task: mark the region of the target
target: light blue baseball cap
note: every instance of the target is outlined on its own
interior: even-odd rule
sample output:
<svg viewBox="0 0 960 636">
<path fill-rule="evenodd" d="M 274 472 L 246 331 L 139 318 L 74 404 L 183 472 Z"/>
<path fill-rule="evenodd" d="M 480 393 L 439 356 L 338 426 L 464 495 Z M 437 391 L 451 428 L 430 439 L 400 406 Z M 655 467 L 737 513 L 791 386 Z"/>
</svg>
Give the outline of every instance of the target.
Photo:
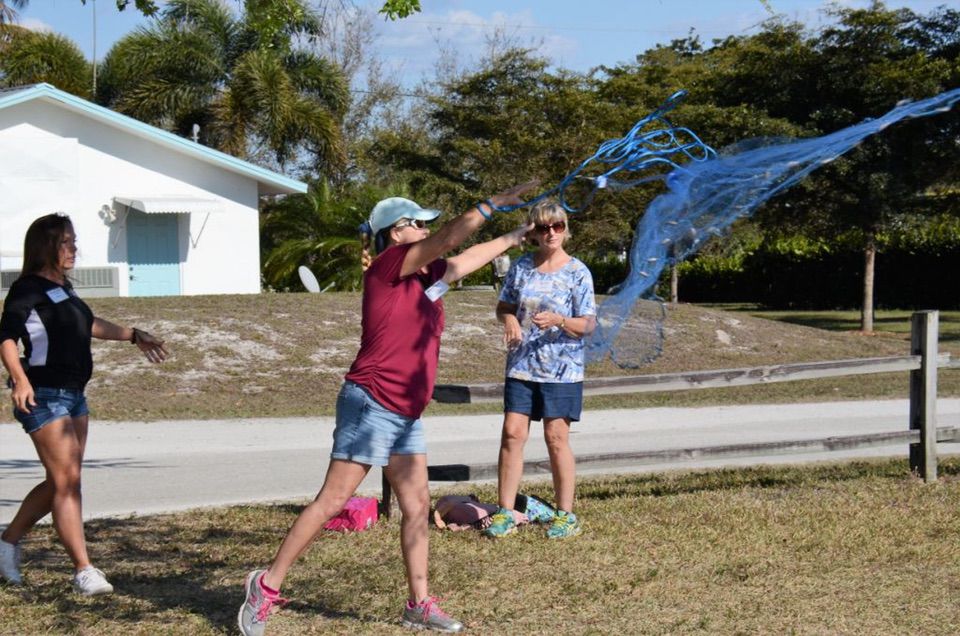
<svg viewBox="0 0 960 636">
<path fill-rule="evenodd" d="M 379 201 L 374 207 L 368 220 L 374 236 L 383 229 L 391 226 L 401 219 L 408 219 L 430 221 L 434 220 L 442 213 L 438 210 L 421 208 L 417 203 L 402 197 L 392 197 Z"/>
</svg>

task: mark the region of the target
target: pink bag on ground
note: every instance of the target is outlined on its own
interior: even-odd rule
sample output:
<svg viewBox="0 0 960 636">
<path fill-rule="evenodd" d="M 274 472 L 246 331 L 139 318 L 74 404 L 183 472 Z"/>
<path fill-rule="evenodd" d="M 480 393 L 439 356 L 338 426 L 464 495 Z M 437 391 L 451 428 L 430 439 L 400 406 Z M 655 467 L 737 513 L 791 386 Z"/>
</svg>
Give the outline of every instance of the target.
<svg viewBox="0 0 960 636">
<path fill-rule="evenodd" d="M 370 528 L 376 521 L 378 517 L 378 500 L 374 498 L 351 497 L 341 511 L 324 525 L 324 529 L 338 531 L 360 531 Z"/>
</svg>

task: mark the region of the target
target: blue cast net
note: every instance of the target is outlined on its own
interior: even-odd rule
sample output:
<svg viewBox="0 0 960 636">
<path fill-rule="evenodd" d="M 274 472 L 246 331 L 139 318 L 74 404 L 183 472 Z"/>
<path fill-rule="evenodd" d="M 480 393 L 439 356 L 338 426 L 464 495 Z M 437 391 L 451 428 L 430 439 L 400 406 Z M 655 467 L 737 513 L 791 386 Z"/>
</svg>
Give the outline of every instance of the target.
<svg viewBox="0 0 960 636">
<path fill-rule="evenodd" d="M 686 129 L 673 129 L 662 116 L 683 94 L 675 95 L 666 105 L 637 124 L 663 123 L 668 129 L 644 133 L 646 141 L 663 144 L 663 148 L 652 148 L 649 143 L 634 145 L 629 135 L 622 141 L 628 150 L 619 164 L 617 151 L 589 158 L 578 170 L 595 161 L 609 161 L 616 164 L 594 179 L 595 186 L 591 193 L 604 186 L 627 187 L 653 179 L 665 179 L 668 190 L 650 203 L 637 225 L 629 259 L 630 271 L 618 292 L 599 304 L 597 329 L 586 341 L 587 362 L 597 362 L 609 355 L 620 367 L 635 367 L 656 357 L 661 352 L 664 309 L 653 291 L 663 268 L 694 254 L 710 237 L 720 235 L 736 220 L 748 216 L 770 198 L 800 181 L 814 170 L 844 154 L 866 138 L 901 120 L 922 117 L 948 111 L 960 98 L 960 88 L 924 100 L 901 103 L 881 117 L 868 120 L 821 137 L 805 139 L 755 139 L 737 143 L 717 155 Z M 644 176 L 639 172 L 668 165 L 669 173 Z M 694 161 L 677 164 L 678 153 Z M 616 142 L 607 142 L 603 147 L 616 148 Z M 570 183 L 569 176 L 561 185 Z"/>
</svg>

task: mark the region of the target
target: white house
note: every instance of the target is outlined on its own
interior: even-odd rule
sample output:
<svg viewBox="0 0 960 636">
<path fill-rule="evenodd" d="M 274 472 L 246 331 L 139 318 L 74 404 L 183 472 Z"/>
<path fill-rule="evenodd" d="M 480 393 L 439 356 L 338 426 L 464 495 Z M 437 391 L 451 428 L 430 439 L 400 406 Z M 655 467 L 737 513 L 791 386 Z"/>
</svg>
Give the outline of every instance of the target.
<svg viewBox="0 0 960 636">
<path fill-rule="evenodd" d="M 125 296 L 259 293 L 260 287 L 258 200 L 262 195 L 304 193 L 307 185 L 117 113 L 44 84 L 0 90 L 0 297 L 4 294 L 21 267 L 24 232 L 36 217 L 59 211 L 70 214 L 78 238 L 79 252 L 73 277 L 80 296 L 115 295 Z"/>
</svg>

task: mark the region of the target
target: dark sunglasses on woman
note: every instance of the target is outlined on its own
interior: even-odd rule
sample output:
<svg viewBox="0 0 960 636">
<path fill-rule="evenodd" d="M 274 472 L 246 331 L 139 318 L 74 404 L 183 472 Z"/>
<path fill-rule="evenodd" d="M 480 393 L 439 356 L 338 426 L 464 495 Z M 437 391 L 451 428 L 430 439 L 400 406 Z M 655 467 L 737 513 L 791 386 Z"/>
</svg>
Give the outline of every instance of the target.
<svg viewBox="0 0 960 636">
<path fill-rule="evenodd" d="M 401 228 L 409 226 L 414 227 L 417 229 L 423 229 L 427 227 L 427 222 L 423 220 L 417 219 L 405 219 L 395 224 L 395 228 Z"/>
<path fill-rule="evenodd" d="M 558 234 L 563 232 L 566 228 L 566 223 L 563 221 L 558 221 L 551 224 L 536 224 L 535 229 L 538 233 L 543 234 L 547 234 L 551 229 Z"/>
</svg>

